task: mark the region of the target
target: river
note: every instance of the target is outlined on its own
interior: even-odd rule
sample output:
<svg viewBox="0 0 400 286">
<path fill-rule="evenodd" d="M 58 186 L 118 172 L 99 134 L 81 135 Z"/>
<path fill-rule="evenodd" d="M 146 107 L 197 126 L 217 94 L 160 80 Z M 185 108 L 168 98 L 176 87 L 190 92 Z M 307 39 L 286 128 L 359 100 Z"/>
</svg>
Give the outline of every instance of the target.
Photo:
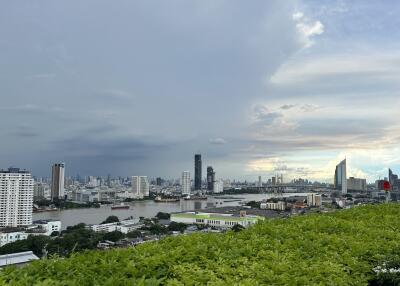
<svg viewBox="0 0 400 286">
<path fill-rule="evenodd" d="M 270 198 L 275 197 L 306 196 L 308 194 L 302 193 L 285 193 L 283 194 L 242 194 L 236 195 L 210 196 L 205 200 L 181 200 L 177 202 L 169 202 L 157 203 L 153 201 L 141 201 L 128 203 L 124 203 L 130 205 L 130 209 L 126 209 L 112 210 L 110 205 L 103 205 L 99 208 L 90 208 L 72 209 L 48 212 L 34 213 L 33 216 L 33 220 L 48 219 L 61 221 L 63 230 L 64 229 L 69 226 L 75 225 L 79 223 L 92 224 L 99 224 L 109 216 L 114 215 L 119 217 L 119 219 L 124 219 L 132 216 L 133 218 L 146 217 L 153 217 L 159 212 L 164 212 L 168 213 L 204 209 L 208 207 L 238 206 L 241 202 L 254 200 L 259 201 Z"/>
</svg>

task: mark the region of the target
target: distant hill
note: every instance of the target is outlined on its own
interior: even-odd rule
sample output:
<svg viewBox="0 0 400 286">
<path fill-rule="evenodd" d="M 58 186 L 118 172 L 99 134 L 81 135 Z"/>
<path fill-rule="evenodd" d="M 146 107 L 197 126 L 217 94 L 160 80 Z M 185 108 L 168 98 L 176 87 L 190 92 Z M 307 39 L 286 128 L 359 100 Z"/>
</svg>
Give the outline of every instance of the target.
<svg viewBox="0 0 400 286">
<path fill-rule="evenodd" d="M 398 261 L 400 250 L 400 204 L 383 204 L 357 207 L 328 214 L 313 214 L 282 219 L 272 219 L 240 232 L 230 232 L 223 234 L 197 234 L 167 238 L 159 242 L 144 244 L 134 248 L 105 251 L 91 251 L 75 254 L 68 258 L 59 258 L 37 261 L 26 267 L 18 269 L 8 268 L 0 272 L 0 284 L 5 285 L 174 285 L 252 285 L 366 285 L 376 277 L 373 268 L 392 260 Z M 370 285 L 381 285 L 375 281 Z"/>
</svg>

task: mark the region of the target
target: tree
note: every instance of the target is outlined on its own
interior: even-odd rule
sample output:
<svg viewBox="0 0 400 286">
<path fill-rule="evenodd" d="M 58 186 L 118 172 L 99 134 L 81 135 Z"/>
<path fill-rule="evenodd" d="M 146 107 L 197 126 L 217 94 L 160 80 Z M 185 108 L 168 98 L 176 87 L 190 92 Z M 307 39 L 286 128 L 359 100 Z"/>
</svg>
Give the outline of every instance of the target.
<svg viewBox="0 0 400 286">
<path fill-rule="evenodd" d="M 108 217 L 107 216 L 106 220 L 104 220 L 101 224 L 113 223 L 118 222 L 119 222 L 119 218 L 116 216 L 112 215 Z"/>
<path fill-rule="evenodd" d="M 160 219 L 169 220 L 170 218 L 170 214 L 168 213 L 162 212 L 158 212 L 156 216 L 156 218 Z"/>
<path fill-rule="evenodd" d="M 162 234 L 166 234 L 168 232 L 167 228 L 159 224 L 154 224 L 152 225 L 148 227 L 147 226 L 147 230 L 149 230 L 151 234 L 159 235 Z"/>
<path fill-rule="evenodd" d="M 125 238 L 125 234 L 119 231 L 115 231 L 111 232 L 104 233 L 103 240 L 107 240 L 111 241 L 116 242 L 124 238 Z"/>
<path fill-rule="evenodd" d="M 239 232 L 243 230 L 244 229 L 245 229 L 242 225 L 238 224 L 235 224 L 232 228 L 233 231 L 235 232 Z"/>
<path fill-rule="evenodd" d="M 133 230 L 129 232 L 128 232 L 126 236 L 129 238 L 135 238 L 142 237 L 142 233 L 138 230 Z"/>
<path fill-rule="evenodd" d="M 182 233 L 186 230 L 187 226 L 187 225 L 183 223 L 171 222 L 168 227 L 168 231 L 180 231 Z"/>
</svg>

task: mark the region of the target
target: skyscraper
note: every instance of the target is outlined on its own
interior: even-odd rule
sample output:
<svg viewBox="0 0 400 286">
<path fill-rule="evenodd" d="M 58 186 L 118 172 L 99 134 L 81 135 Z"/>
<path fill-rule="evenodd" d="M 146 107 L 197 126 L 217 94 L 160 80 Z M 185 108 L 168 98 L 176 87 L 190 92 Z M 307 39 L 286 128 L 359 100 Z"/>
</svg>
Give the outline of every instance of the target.
<svg viewBox="0 0 400 286">
<path fill-rule="evenodd" d="M 149 195 L 149 184 L 147 176 L 132 176 L 132 189 L 133 195 L 137 198 L 141 198 L 148 197 Z"/>
<path fill-rule="evenodd" d="M 51 196 L 51 200 L 64 199 L 64 193 L 65 187 L 64 189 L 65 171 L 65 164 L 63 163 L 57 163 L 52 166 L 52 179 Z"/>
<path fill-rule="evenodd" d="M 262 187 L 262 178 L 260 175 L 258 178 L 257 187 Z"/>
<path fill-rule="evenodd" d="M 347 172 L 346 159 L 345 159 L 337 165 L 335 170 L 334 185 L 336 190 L 341 190 L 342 194 L 347 194 Z"/>
<path fill-rule="evenodd" d="M 213 191 L 214 187 L 215 177 L 215 173 L 212 167 L 210 166 L 208 167 L 207 168 L 207 190 L 209 191 Z"/>
<path fill-rule="evenodd" d="M 33 199 L 34 183 L 30 173 L 27 171 L 22 171 L 17 168 L 9 168 L 7 171 L 0 170 L 0 227 L 11 227 L 24 226 L 32 224 L 32 209 Z"/>
<path fill-rule="evenodd" d="M 190 173 L 189 171 L 185 171 L 183 172 L 182 173 L 181 183 L 182 187 L 182 195 L 190 195 L 191 188 Z"/>
<path fill-rule="evenodd" d="M 195 162 L 195 172 L 194 185 L 194 189 L 197 190 L 201 190 L 202 186 L 202 163 L 201 154 L 195 154 L 195 158 L 194 156 Z"/>
</svg>

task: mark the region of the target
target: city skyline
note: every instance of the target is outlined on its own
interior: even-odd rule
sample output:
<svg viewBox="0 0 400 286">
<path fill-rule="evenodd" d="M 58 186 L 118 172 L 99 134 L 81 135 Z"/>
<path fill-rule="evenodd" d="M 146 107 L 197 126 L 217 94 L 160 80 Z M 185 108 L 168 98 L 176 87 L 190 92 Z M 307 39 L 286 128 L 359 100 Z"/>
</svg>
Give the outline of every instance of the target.
<svg viewBox="0 0 400 286">
<path fill-rule="evenodd" d="M 400 3 L 381 1 L 373 3 L 362 1 L 300 1 L 256 1 L 251 4 L 208 1 L 184 3 L 151 3 L 138 1 L 112 3 L 104 1 L 64 2 L 60 3 L 21 1 L 4 3 L 0 15 L 7 25 L 0 25 L 0 99 L 0 121 L 9 123 L 0 127 L 3 136 L 0 145 L 1 167 L 18 166 L 28 169 L 37 176 L 49 176 L 49 167 L 55 162 L 66 162 L 69 174 L 123 175 L 144 174 L 153 177 L 179 177 L 183 170 L 192 170 L 192 155 L 200 149 L 203 156 L 203 164 L 213 166 L 221 178 L 253 179 L 283 173 L 286 178 L 304 178 L 332 183 L 332 170 L 344 156 L 348 161 L 348 177 L 365 178 L 370 182 L 386 176 L 388 167 L 400 174 L 400 125 L 397 120 L 398 94 L 400 71 L 395 63 L 400 59 L 397 23 Z M 111 19 L 105 27 L 103 19 Z"/>
</svg>

